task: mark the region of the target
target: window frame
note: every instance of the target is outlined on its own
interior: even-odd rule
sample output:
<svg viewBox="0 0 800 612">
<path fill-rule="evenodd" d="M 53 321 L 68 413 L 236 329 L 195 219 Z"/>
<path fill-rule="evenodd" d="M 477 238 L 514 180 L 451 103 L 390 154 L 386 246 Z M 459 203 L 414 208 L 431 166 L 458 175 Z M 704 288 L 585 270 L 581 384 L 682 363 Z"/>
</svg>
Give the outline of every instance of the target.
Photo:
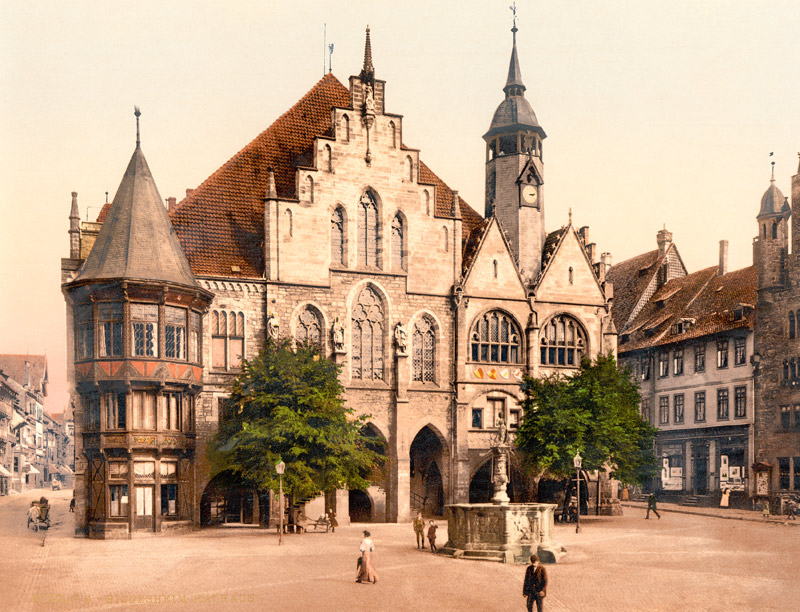
<svg viewBox="0 0 800 612">
<path fill-rule="evenodd" d="M 728 360 L 729 346 L 729 342 L 727 338 L 722 339 L 717 339 L 717 369 L 724 369 L 728 367 L 729 359 Z"/>
<path fill-rule="evenodd" d="M 697 391 L 694 395 L 695 400 L 694 407 L 694 423 L 702 423 L 706 422 L 706 391 Z"/>
<path fill-rule="evenodd" d="M 673 351 L 673 375 L 678 376 L 683 375 L 684 371 L 684 348 L 678 348 Z"/>
<path fill-rule="evenodd" d="M 703 344 L 696 345 L 694 349 L 694 369 L 695 373 L 705 372 L 706 366 L 706 343 L 701 343 Z"/>
<path fill-rule="evenodd" d="M 727 387 L 717 389 L 717 421 L 725 421 L 730 420 L 729 391 Z"/>
<path fill-rule="evenodd" d="M 741 419 L 747 417 L 747 386 L 736 386 L 734 389 L 734 418 Z"/>
<path fill-rule="evenodd" d="M 746 347 L 746 338 L 736 337 L 734 340 L 734 366 L 741 366 L 746 365 L 746 356 L 747 352 Z"/>
<path fill-rule="evenodd" d="M 583 325 L 577 318 L 565 313 L 552 316 L 541 328 L 539 334 L 539 361 L 541 366 L 548 367 L 571 369 L 578 369 L 582 360 L 588 353 L 588 335 Z"/>
<path fill-rule="evenodd" d="M 669 395 L 664 395 L 659 397 L 659 425 L 669 425 Z"/>
<path fill-rule="evenodd" d="M 673 397 L 673 423 L 677 425 L 684 423 L 684 415 L 685 411 L 684 400 L 684 394 L 675 394 Z"/>
<path fill-rule="evenodd" d="M 120 302 L 98 302 L 97 307 L 97 312 L 95 336 L 98 342 L 97 353 L 99 358 L 107 358 L 122 357 L 124 353 L 124 304 Z M 110 344 L 111 351 L 108 350 Z"/>
<path fill-rule="evenodd" d="M 523 364 L 523 345 L 521 338 L 520 327 L 514 317 L 502 310 L 494 309 L 485 312 L 475 318 L 470 331 L 470 361 L 474 363 L 518 365 Z M 506 340 L 502 340 L 505 326 Z M 496 320 L 496 328 L 492 323 Z"/>
<path fill-rule="evenodd" d="M 422 315 L 415 320 L 412 335 L 412 382 L 420 384 L 436 383 L 436 352 L 437 342 L 435 321 L 429 315 Z"/>
</svg>

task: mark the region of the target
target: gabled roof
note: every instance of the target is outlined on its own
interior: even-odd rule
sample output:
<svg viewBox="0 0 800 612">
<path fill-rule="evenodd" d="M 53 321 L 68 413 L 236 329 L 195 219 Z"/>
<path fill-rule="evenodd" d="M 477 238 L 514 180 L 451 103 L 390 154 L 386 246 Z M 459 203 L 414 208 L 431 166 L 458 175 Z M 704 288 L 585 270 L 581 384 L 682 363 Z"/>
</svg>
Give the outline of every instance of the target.
<svg viewBox="0 0 800 612">
<path fill-rule="evenodd" d="M 718 276 L 718 266 L 713 266 L 670 281 L 656 291 L 633 321 L 621 339 L 628 338 L 626 342 L 620 342 L 619 349 L 621 353 L 664 345 L 741 328 L 752 328 L 755 321 L 755 312 L 753 306 L 756 302 L 756 272 L 753 266 Z M 680 333 L 676 333 L 676 323 L 681 323 L 683 327 Z"/>
<path fill-rule="evenodd" d="M 465 247 L 464 251 L 469 250 L 468 257 L 462 257 L 462 283 L 466 286 L 468 279 L 480 252 L 488 236 L 492 226 L 496 224 L 498 233 L 508 255 L 510 259 L 517 278 L 523 291 L 527 289 L 526 284 L 521 275 L 512 255 L 512 250 L 505 232 L 498 218 L 494 215 L 486 220 L 470 234 L 467 241 L 469 248 Z"/>
<path fill-rule="evenodd" d="M 77 275 L 74 282 L 110 279 L 125 279 L 169 282 L 189 287 L 198 287 L 176 236 L 141 148 L 138 142 L 104 222 L 90 253 Z"/>
<path fill-rule="evenodd" d="M 647 290 L 664 261 L 673 250 L 678 257 L 676 248 L 674 244 L 670 244 L 664 254 L 660 257 L 658 249 L 644 253 L 612 266 L 607 275 L 607 280 L 614 285 L 614 300 L 612 308 L 612 315 L 616 326 L 620 333 L 624 333 L 626 324 Z"/>
<path fill-rule="evenodd" d="M 597 285 L 598 290 L 602 291 L 599 280 L 593 266 L 585 249 L 583 242 L 576 233 L 571 221 L 568 224 L 553 232 L 547 235 L 543 249 L 541 269 L 539 274 L 534 280 L 532 284 L 533 288 L 537 291 L 547 274 L 548 270 L 562 246 L 567 236 L 571 231 L 577 241 L 592 277 Z"/>
<path fill-rule="evenodd" d="M 46 355 L 1 354 L 0 357 L 0 368 L 8 377 L 12 379 L 21 386 L 26 385 L 33 391 L 41 391 L 43 395 L 47 395 L 47 385 L 49 381 L 47 369 L 47 359 Z M 25 369 L 25 365 L 27 361 L 28 365 L 28 379 L 26 382 Z"/>
<path fill-rule="evenodd" d="M 181 202 L 170 215 L 184 251 L 195 274 L 250 278 L 262 278 L 264 269 L 264 230 L 263 226 L 264 198 L 268 188 L 269 168 L 273 169 L 278 199 L 289 200 L 296 199 L 296 166 L 312 164 L 314 139 L 333 135 L 332 112 L 333 108 L 349 108 L 351 92 L 329 72 L 291 108 L 210 176 Z M 452 218 L 453 191 L 424 164 L 420 162 L 419 183 L 434 185 L 436 194 L 434 206 L 436 216 Z M 481 216 L 459 198 L 464 240 L 480 222 Z M 238 266 L 238 272 L 232 272 L 232 266 Z"/>
</svg>

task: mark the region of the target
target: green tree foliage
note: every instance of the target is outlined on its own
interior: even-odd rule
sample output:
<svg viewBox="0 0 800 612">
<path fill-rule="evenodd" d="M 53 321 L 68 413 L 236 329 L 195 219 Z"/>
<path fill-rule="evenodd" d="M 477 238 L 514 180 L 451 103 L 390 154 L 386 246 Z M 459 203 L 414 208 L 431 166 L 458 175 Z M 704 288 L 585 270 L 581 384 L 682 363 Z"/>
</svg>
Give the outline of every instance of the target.
<svg viewBox="0 0 800 612">
<path fill-rule="evenodd" d="M 339 488 L 366 489 L 370 484 L 366 477 L 385 459 L 375 448 L 376 438 L 363 432 L 368 416 L 355 417 L 353 410 L 346 407 L 342 398 L 343 388 L 338 378 L 341 367 L 321 355 L 315 345 L 305 344 L 293 349 L 290 339 L 268 339 L 264 348 L 253 360 L 243 361 L 241 372 L 234 380 L 220 420 L 219 432 L 211 446 L 210 456 L 215 472 L 230 470 L 256 489 L 278 489 L 278 478 L 274 466 L 282 460 L 286 463 L 283 485 L 286 491 L 301 499 Z"/>
<path fill-rule="evenodd" d="M 619 369 L 613 355 L 599 356 L 595 362 L 584 359 L 578 372 L 572 376 L 555 375 L 541 379 L 526 378 L 521 386 L 524 393 L 524 418 L 516 438 L 516 445 L 524 451 L 526 463 L 536 474 L 563 477 L 574 473 L 573 458 L 578 450 L 581 454 L 583 470 L 610 469 L 611 475 L 627 483 L 640 483 L 645 478 L 655 474 L 656 462 L 652 450 L 656 429 L 641 419 L 638 409 L 640 398 L 638 387 L 627 369 Z"/>
</svg>

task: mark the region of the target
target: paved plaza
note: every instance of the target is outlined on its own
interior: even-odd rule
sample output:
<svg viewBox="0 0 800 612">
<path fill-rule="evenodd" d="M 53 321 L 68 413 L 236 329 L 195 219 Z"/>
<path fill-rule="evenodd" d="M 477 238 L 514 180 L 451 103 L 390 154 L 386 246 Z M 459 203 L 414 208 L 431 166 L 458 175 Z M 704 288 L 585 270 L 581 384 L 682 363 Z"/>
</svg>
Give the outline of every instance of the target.
<svg viewBox="0 0 800 612">
<path fill-rule="evenodd" d="M 421 612 L 449 610 L 524 611 L 521 590 L 525 567 L 477 561 L 459 561 L 415 550 L 411 525 L 378 524 L 343 527 L 332 533 L 288 534 L 280 547 L 275 531 L 233 527 L 204 530 L 180 536 L 153 536 L 121 541 L 93 541 L 73 538 L 72 515 L 66 512 L 71 491 L 37 492 L 0 498 L 0 574 L 3 578 L 0 609 L 17 611 L 40 610 L 126 610 L 203 611 L 207 610 L 344 611 L 356 610 Z M 582 532 L 576 535 L 574 526 L 556 526 L 556 537 L 569 551 L 561 564 L 547 566 L 550 582 L 546 604 L 547 612 L 586 611 L 797 610 L 800 593 L 797 578 L 800 555 L 800 529 L 777 522 L 768 523 L 666 512 L 659 519 L 644 520 L 643 508 L 626 507 L 624 517 L 584 518 Z M 377 585 L 355 584 L 355 565 L 362 528 L 373 531 L 379 580 Z M 31 500 L 44 493 L 52 500 L 54 525 L 49 532 L 34 533 L 25 529 L 25 510 Z M 447 526 L 440 521 L 442 544 Z"/>
</svg>

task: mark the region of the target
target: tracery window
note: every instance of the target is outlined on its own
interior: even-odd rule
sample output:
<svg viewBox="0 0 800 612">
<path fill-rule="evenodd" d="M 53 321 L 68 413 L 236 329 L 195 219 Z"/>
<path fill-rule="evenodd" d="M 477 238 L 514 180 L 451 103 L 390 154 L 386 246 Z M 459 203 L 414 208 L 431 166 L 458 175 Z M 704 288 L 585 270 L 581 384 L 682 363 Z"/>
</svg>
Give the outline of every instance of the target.
<svg viewBox="0 0 800 612">
<path fill-rule="evenodd" d="M 332 265 L 345 265 L 345 253 L 344 249 L 345 241 L 345 223 L 343 210 L 338 206 L 334 211 L 331 220 L 331 261 Z"/>
<path fill-rule="evenodd" d="M 384 315 L 382 303 L 377 293 L 370 287 L 365 287 L 360 293 L 357 301 L 353 308 L 352 319 L 352 348 L 351 353 L 352 375 L 353 379 L 374 380 L 382 380 L 384 376 Z"/>
<path fill-rule="evenodd" d="M 578 367 L 586 350 L 586 338 L 582 327 L 578 321 L 567 315 L 558 315 L 550 320 L 543 328 L 540 333 L 540 360 L 543 365 Z"/>
<path fill-rule="evenodd" d="M 359 264 L 363 266 L 374 267 L 378 267 L 378 211 L 377 204 L 371 193 L 366 192 L 359 201 L 358 214 L 359 254 Z"/>
<path fill-rule="evenodd" d="M 519 363 L 521 358 L 520 351 L 520 335 L 518 326 L 509 316 L 499 311 L 490 311 L 482 316 L 474 325 L 470 336 L 471 340 L 471 361 L 495 363 Z"/>
<path fill-rule="evenodd" d="M 398 214 L 392 219 L 392 236 L 391 240 L 392 258 L 392 269 L 406 270 L 405 251 L 405 229 L 402 217 Z"/>
<path fill-rule="evenodd" d="M 415 324 L 412 339 L 413 373 L 413 380 L 419 382 L 434 382 L 434 367 L 435 329 L 433 320 L 427 316 L 422 316 Z"/>
<path fill-rule="evenodd" d="M 321 317 L 318 310 L 308 304 L 301 312 L 298 317 L 295 336 L 298 343 L 310 343 L 321 347 L 322 333 L 322 326 Z"/>
</svg>

